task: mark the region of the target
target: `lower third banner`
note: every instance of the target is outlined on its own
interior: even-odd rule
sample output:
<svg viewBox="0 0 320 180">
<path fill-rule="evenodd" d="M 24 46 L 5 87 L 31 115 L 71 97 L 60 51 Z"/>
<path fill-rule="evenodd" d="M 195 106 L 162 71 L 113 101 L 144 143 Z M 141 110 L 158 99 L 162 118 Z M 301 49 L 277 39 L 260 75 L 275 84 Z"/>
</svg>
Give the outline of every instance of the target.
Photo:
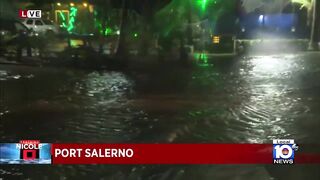
<svg viewBox="0 0 320 180">
<path fill-rule="evenodd" d="M 320 164 L 320 149 L 319 145 L 299 145 L 295 144 L 294 140 L 273 140 L 273 144 L 57 144 L 43 143 L 38 140 L 22 140 L 18 143 L 0 143 L 0 164 L 270 164 L 281 165 L 286 164 L 291 165 L 296 164 Z"/>
<path fill-rule="evenodd" d="M 273 162 L 272 155 L 273 146 L 270 144 L 52 144 L 52 163 L 55 164 L 270 164 Z"/>
</svg>

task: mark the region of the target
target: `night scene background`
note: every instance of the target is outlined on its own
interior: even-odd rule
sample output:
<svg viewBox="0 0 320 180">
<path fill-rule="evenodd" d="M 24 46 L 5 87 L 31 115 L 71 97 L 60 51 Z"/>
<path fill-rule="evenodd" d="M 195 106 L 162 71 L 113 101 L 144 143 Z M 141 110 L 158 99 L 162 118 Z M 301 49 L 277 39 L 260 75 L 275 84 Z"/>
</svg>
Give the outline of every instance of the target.
<svg viewBox="0 0 320 180">
<path fill-rule="evenodd" d="M 294 139 L 299 144 L 319 144 L 320 132 L 320 54 L 319 50 L 320 0 L 0 0 L 0 143 L 15 143 L 23 139 L 35 139 L 51 143 L 271 143 L 273 139 Z M 34 166 L 0 165 L 0 179 L 114 179 L 118 180 L 137 179 L 163 180 L 168 179 L 218 179 L 247 180 L 320 179 L 320 165 L 275 166 L 271 165 L 95 165 Z M 19 17 L 19 9 L 42 9 L 42 19 L 23 19 Z M 301 147 L 302 152 L 320 152 L 316 146 Z"/>
</svg>

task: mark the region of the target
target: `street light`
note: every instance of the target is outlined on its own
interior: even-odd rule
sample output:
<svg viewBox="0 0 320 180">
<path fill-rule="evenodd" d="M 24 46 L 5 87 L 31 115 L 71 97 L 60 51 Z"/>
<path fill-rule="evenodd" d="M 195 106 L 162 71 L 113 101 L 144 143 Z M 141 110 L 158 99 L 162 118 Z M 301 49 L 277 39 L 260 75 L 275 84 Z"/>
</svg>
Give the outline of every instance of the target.
<svg viewBox="0 0 320 180">
<path fill-rule="evenodd" d="M 89 5 L 87 3 L 83 3 L 83 6 L 86 7 Z"/>
<path fill-rule="evenodd" d="M 58 1 L 57 6 L 61 6 L 61 3 L 59 2 Z"/>
<path fill-rule="evenodd" d="M 74 6 L 75 4 L 74 3 L 70 3 L 70 6 Z"/>
</svg>

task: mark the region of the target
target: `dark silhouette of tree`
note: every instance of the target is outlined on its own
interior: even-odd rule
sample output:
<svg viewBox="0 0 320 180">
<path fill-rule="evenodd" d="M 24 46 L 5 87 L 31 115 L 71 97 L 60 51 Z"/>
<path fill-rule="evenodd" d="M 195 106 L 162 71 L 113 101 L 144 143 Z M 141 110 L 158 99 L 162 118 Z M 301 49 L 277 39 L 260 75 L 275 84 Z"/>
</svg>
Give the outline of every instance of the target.
<svg viewBox="0 0 320 180">
<path fill-rule="evenodd" d="M 319 50 L 318 41 L 319 43 L 320 35 L 320 25 L 319 21 L 320 17 L 320 0 L 316 0 L 314 3 L 315 6 L 313 12 L 313 24 L 311 28 L 311 34 L 309 48 L 311 50 Z"/>
<path fill-rule="evenodd" d="M 144 18 L 145 27 L 144 31 L 147 32 L 151 31 L 150 27 L 153 21 L 153 18 L 156 12 L 160 9 L 164 7 L 169 3 L 172 1 L 170 0 L 120 0 L 122 1 L 117 0 L 113 0 L 112 3 L 113 7 L 117 8 L 121 8 L 122 13 L 121 17 L 120 28 L 120 34 L 118 47 L 117 51 L 117 55 L 122 56 L 123 56 L 127 55 L 126 42 L 127 36 L 129 35 L 128 28 L 128 10 L 130 9 L 135 11 L 139 14 Z M 147 42 L 147 39 L 142 40 Z M 146 43 L 141 43 L 144 44 Z"/>
<path fill-rule="evenodd" d="M 171 2 L 173 0 L 89 0 L 88 3 L 94 4 L 103 23 L 107 22 L 106 21 L 107 15 L 106 11 L 112 8 L 119 9 L 121 10 L 120 30 L 119 41 L 117 51 L 117 55 L 127 55 L 126 42 L 127 36 L 129 35 L 128 24 L 128 18 L 129 10 L 133 10 L 135 11 L 144 18 L 145 27 L 145 31 L 150 31 L 150 27 L 153 21 L 153 18 L 156 12 Z M 41 5 L 49 3 L 54 3 L 58 1 L 52 0 L 29 0 L 37 5 Z M 72 2 L 75 3 L 79 3 L 84 2 L 79 0 L 61 0 L 58 2 L 64 3 L 68 3 Z"/>
</svg>

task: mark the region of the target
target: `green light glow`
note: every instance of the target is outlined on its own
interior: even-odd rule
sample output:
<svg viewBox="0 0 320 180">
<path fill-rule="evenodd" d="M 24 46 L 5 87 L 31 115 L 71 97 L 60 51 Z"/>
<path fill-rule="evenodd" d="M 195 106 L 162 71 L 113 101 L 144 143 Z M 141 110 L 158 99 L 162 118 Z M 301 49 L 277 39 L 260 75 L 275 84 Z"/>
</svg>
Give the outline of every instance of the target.
<svg viewBox="0 0 320 180">
<path fill-rule="evenodd" d="M 77 11 L 78 9 L 74 7 L 71 7 L 70 9 L 70 13 L 69 17 L 70 21 L 69 19 L 69 25 L 67 29 L 68 32 L 71 32 L 74 28 L 75 18 L 77 14 Z"/>
<path fill-rule="evenodd" d="M 201 66 L 206 67 L 210 66 L 209 61 L 208 62 L 209 58 L 208 55 L 205 53 L 194 53 L 194 57 L 196 60 L 198 65 L 199 64 Z"/>
<path fill-rule="evenodd" d="M 71 7 L 70 10 L 71 14 L 70 12 L 70 16 L 75 17 L 77 13 L 77 8 L 73 7 Z"/>
<path fill-rule="evenodd" d="M 60 17 L 62 20 L 62 26 L 65 28 L 67 28 L 66 21 L 66 19 L 64 15 L 60 10 L 59 12 Z"/>
<path fill-rule="evenodd" d="M 197 0 L 197 2 L 196 2 L 198 5 L 199 7 L 200 5 L 201 11 L 206 11 L 207 10 L 209 5 L 212 4 L 216 4 L 216 0 Z"/>
<path fill-rule="evenodd" d="M 106 36 L 112 33 L 112 29 L 107 27 L 105 29 L 104 35 L 106 35 Z"/>
<path fill-rule="evenodd" d="M 134 33 L 134 37 L 137 38 L 138 37 L 138 33 Z"/>
<path fill-rule="evenodd" d="M 205 10 L 207 5 L 207 0 L 202 0 L 202 10 Z"/>
<path fill-rule="evenodd" d="M 59 10 L 59 14 L 63 21 L 65 21 L 66 20 L 64 14 L 60 11 Z"/>
<path fill-rule="evenodd" d="M 225 12 L 232 11 L 234 5 L 236 5 L 235 0 L 173 0 L 167 6 L 160 10 L 155 14 L 154 23 L 161 36 L 167 37 L 170 33 L 174 32 L 177 28 L 181 28 L 184 24 L 185 20 L 189 18 L 190 12 L 190 7 L 192 12 L 191 23 L 194 24 L 205 19 L 209 19 L 209 22 L 213 24 L 212 26 L 213 28 L 214 23 L 219 16 Z"/>
<path fill-rule="evenodd" d="M 63 22 L 62 25 L 64 28 L 67 28 L 67 26 L 65 22 Z"/>
</svg>

